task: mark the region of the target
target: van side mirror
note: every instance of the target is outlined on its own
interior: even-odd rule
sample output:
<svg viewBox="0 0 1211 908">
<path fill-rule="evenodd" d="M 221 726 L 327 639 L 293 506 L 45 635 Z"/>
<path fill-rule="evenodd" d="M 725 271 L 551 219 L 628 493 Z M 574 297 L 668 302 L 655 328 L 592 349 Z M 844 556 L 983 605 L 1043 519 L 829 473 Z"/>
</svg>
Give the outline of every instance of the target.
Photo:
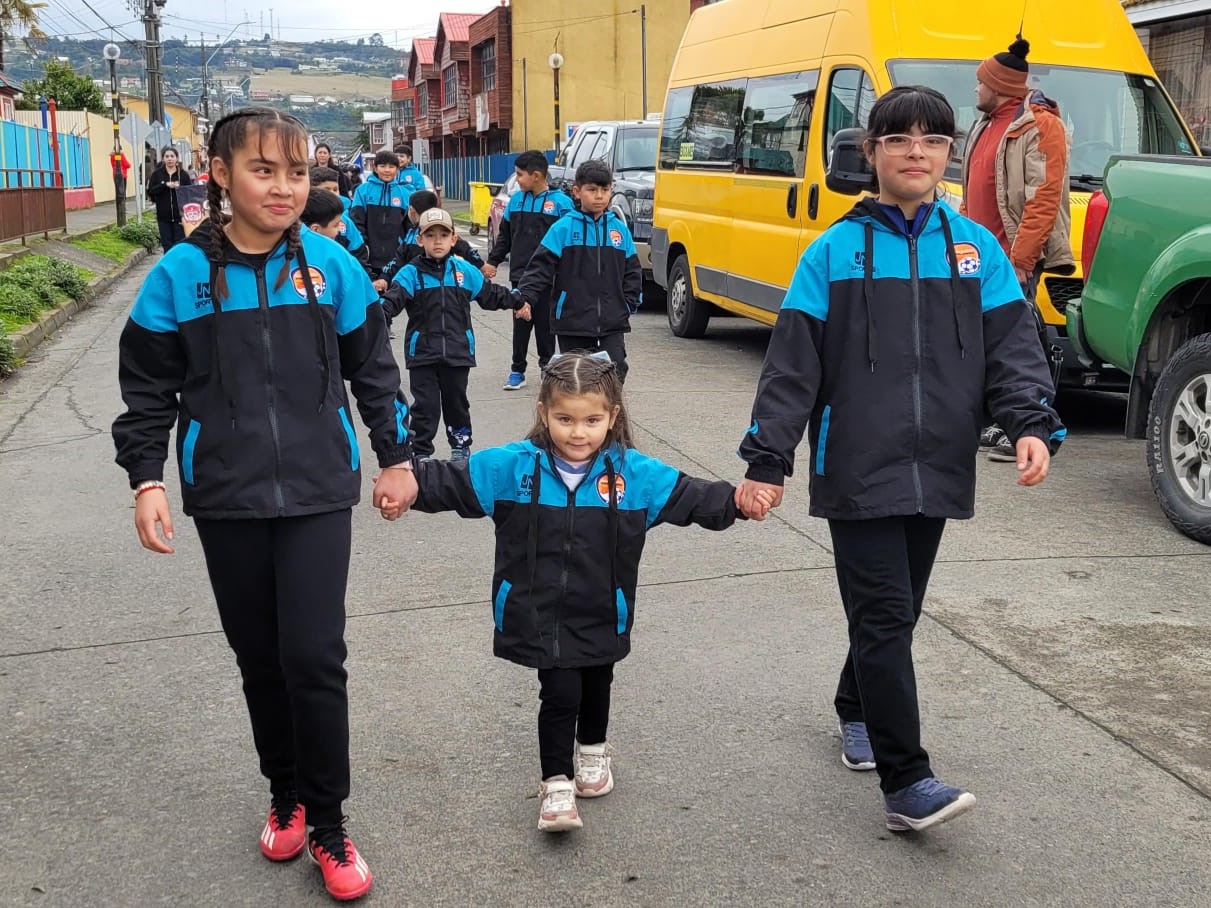
<svg viewBox="0 0 1211 908">
<path fill-rule="evenodd" d="M 847 195 L 858 195 L 865 191 L 874 191 L 874 179 L 863 149 L 864 129 L 845 129 L 837 132 L 831 144 L 825 178 L 826 186 L 832 191 Z"/>
</svg>

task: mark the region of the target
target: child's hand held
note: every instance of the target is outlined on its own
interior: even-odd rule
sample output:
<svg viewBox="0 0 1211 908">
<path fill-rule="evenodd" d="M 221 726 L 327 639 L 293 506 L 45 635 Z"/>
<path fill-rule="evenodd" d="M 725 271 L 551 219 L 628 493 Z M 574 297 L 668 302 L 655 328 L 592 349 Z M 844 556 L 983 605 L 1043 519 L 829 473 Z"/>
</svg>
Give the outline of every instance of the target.
<svg viewBox="0 0 1211 908">
<path fill-rule="evenodd" d="M 523 320 L 530 321 L 532 316 L 532 311 L 529 303 L 527 303 L 515 311 L 515 317 Z"/>
</svg>

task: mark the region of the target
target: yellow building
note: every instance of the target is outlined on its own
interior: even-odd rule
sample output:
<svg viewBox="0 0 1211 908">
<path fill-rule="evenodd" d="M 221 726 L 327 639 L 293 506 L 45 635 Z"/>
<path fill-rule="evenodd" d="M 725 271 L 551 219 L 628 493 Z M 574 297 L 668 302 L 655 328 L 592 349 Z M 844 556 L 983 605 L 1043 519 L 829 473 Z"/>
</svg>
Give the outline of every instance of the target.
<svg viewBox="0 0 1211 908">
<path fill-rule="evenodd" d="M 170 130 L 174 139 L 188 142 L 192 147 L 200 144 L 201 138 L 197 132 L 197 114 L 189 108 L 179 104 L 165 101 L 164 106 L 166 115 L 171 119 Z M 150 123 L 148 101 L 142 97 L 122 95 L 122 104 L 125 109 L 137 114 Z"/>
<path fill-rule="evenodd" d="M 561 147 L 567 140 L 567 125 L 589 120 L 638 119 L 644 115 L 640 3 L 635 0 L 580 0 L 576 3 L 552 4 L 551 0 L 512 0 L 513 123 L 510 137 L 513 149 L 553 147 L 554 136 L 554 74 L 547 60 L 557 51 L 564 61 L 559 72 Z M 692 9 L 702 5 L 702 0 L 645 0 L 647 41 L 647 111 L 658 112 L 662 109 L 670 71 Z"/>
</svg>

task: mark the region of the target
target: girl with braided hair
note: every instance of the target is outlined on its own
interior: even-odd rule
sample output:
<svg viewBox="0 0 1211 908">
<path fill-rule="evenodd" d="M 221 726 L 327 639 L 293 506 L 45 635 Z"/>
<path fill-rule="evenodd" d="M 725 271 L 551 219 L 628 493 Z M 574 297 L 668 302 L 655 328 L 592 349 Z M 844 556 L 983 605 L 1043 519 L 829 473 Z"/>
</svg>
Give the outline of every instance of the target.
<svg viewBox="0 0 1211 908">
<path fill-rule="evenodd" d="M 349 381 L 381 470 L 372 498 L 386 519 L 396 519 L 416 498 L 407 410 L 377 293 L 360 265 L 335 242 L 298 224 L 309 190 L 305 129 L 298 120 L 269 109 L 246 108 L 221 119 L 210 136 L 210 219 L 172 248 L 148 274 L 121 337 L 119 379 L 126 410 L 113 424 L 118 463 L 127 471 L 136 502 L 135 524 L 142 544 L 153 552 L 172 554 L 173 527 L 162 470 L 174 421 L 183 510 L 195 519 L 223 629 L 240 670 L 262 772 L 269 781 L 271 805 L 259 846 L 267 859 L 284 862 L 307 850 L 335 899 L 355 899 L 369 890 L 373 876 L 345 832 L 342 804 L 349 794 L 348 702 L 346 692 L 345 597 L 351 542 L 351 508 L 360 500 L 360 453 L 344 384 Z"/>
</svg>

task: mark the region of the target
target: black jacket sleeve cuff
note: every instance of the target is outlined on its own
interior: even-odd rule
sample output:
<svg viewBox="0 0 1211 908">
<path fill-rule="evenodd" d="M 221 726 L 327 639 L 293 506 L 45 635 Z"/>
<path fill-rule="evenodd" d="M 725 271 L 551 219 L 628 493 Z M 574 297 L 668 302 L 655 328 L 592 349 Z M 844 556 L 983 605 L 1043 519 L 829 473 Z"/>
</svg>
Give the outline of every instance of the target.
<svg viewBox="0 0 1211 908">
<path fill-rule="evenodd" d="M 751 480 L 768 484 L 782 486 L 785 481 L 785 475 L 780 467 L 771 465 L 750 464 L 744 478 Z"/>
<path fill-rule="evenodd" d="M 398 446 L 393 446 L 377 453 L 378 464 L 382 469 L 406 462 L 413 462 L 414 454 L 410 443 L 406 443 Z"/>
</svg>

